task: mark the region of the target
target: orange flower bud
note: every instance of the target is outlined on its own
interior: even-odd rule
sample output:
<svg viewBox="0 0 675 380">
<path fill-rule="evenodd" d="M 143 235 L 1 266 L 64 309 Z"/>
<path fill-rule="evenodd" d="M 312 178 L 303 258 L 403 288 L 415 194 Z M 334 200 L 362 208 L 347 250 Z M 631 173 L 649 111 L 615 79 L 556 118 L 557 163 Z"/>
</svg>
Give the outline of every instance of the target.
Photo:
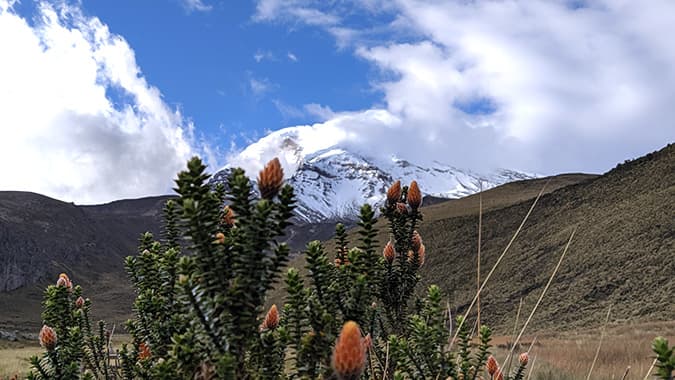
<svg viewBox="0 0 675 380">
<path fill-rule="evenodd" d="M 486 368 L 489 374 L 492 376 L 499 370 L 499 366 L 494 356 L 490 355 L 487 360 L 486 364 Z"/>
<path fill-rule="evenodd" d="M 263 322 L 260 327 L 260 330 L 271 330 L 276 328 L 279 324 L 279 315 L 277 307 L 273 304 L 267 313 Z"/>
<path fill-rule="evenodd" d="M 387 262 L 391 263 L 394 261 L 396 253 L 395 250 L 394 246 L 390 240 L 385 247 L 383 251 L 383 255 Z"/>
<path fill-rule="evenodd" d="M 144 342 L 143 342 L 139 344 L 138 351 L 138 360 L 145 360 L 150 358 L 152 354 L 149 345 Z"/>
<path fill-rule="evenodd" d="M 278 194 L 283 182 L 283 171 L 279 159 L 275 158 L 267 163 L 263 170 L 259 173 L 258 180 L 258 187 L 262 198 L 267 199 L 271 199 Z"/>
<path fill-rule="evenodd" d="M 225 206 L 224 213 L 222 221 L 225 225 L 229 227 L 233 227 L 235 223 L 235 216 L 233 210 L 229 207 Z"/>
<path fill-rule="evenodd" d="M 218 232 L 217 234 L 216 232 L 216 239 L 214 242 L 214 243 L 219 244 L 224 244 L 225 242 L 225 236 L 222 232 Z"/>
<path fill-rule="evenodd" d="M 77 298 L 75 302 L 75 306 L 79 309 L 80 309 L 84 306 L 85 300 L 81 296 Z"/>
<path fill-rule="evenodd" d="M 53 350 L 56 346 L 57 342 L 57 336 L 54 330 L 50 327 L 44 324 L 39 334 L 39 339 L 40 345 L 49 351 Z"/>
<path fill-rule="evenodd" d="M 409 187 L 407 195 L 407 202 L 414 211 L 419 208 L 422 202 L 422 195 L 416 181 L 412 181 Z"/>
<path fill-rule="evenodd" d="M 360 376 L 366 364 L 366 350 L 361 338 L 361 334 L 358 324 L 352 321 L 348 321 L 343 326 L 340 334 L 338 338 L 333 352 L 332 365 L 336 375 L 339 380 L 357 380 Z"/>
<path fill-rule="evenodd" d="M 400 214 L 404 215 L 408 213 L 408 210 L 406 204 L 401 202 L 398 202 L 396 205 L 396 211 Z"/>
<path fill-rule="evenodd" d="M 72 283 L 68 276 L 64 273 L 61 273 L 56 283 L 56 286 L 62 286 L 67 287 L 70 291 L 72 288 Z"/>
<path fill-rule="evenodd" d="M 413 231 L 411 242 L 412 240 L 412 246 L 415 251 L 419 250 L 421 245 L 422 245 L 422 239 L 420 234 L 419 234 L 417 230 Z"/>
<path fill-rule="evenodd" d="M 529 356 L 527 352 L 526 352 L 519 354 L 519 362 L 521 366 L 525 366 L 527 365 L 529 360 Z"/>
<path fill-rule="evenodd" d="M 393 204 L 399 201 L 399 200 L 401 196 L 401 184 L 399 180 L 398 180 L 388 189 L 387 194 L 387 201 L 389 204 Z"/>
<path fill-rule="evenodd" d="M 425 259 L 425 248 L 423 244 L 422 244 L 417 252 L 418 265 L 421 267 L 424 263 Z M 415 251 L 409 249 L 408 254 L 408 262 L 412 263 L 414 261 L 415 255 Z"/>
</svg>

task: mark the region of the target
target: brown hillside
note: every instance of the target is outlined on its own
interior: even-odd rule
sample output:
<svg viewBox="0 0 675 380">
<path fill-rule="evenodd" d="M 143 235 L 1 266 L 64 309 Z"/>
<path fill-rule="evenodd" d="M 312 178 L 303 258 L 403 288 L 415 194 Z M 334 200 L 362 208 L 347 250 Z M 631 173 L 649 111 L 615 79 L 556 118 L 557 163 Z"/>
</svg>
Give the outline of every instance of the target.
<svg viewBox="0 0 675 380">
<path fill-rule="evenodd" d="M 654 320 L 671 320 L 675 318 L 675 221 L 675 144 L 660 151 L 621 165 L 601 177 L 563 188 L 542 197 L 520 235 L 489 283 L 483 298 L 483 313 L 493 325 L 512 325 L 521 296 L 524 302 L 523 311 L 529 313 L 552 271 L 572 230 L 576 227 L 577 232 L 568 254 L 533 323 L 534 328 L 570 328 L 598 323 L 609 305 L 613 305 L 613 320 L 627 322 Z M 476 215 L 430 220 L 419 230 L 425 238 L 429 254 L 423 277 L 425 284 L 438 283 L 448 294 L 452 304 L 462 310 L 475 294 L 475 271 L 477 232 Z M 483 269 L 484 275 L 497 259 L 529 209 L 531 200 L 485 213 L 483 221 Z"/>
</svg>

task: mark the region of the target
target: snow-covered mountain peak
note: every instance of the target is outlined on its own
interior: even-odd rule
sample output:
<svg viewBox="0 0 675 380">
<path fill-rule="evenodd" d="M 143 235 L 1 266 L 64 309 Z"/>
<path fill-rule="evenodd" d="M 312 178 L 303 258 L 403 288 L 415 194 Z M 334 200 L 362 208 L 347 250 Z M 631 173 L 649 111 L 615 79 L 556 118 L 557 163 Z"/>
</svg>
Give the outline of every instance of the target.
<svg viewBox="0 0 675 380">
<path fill-rule="evenodd" d="M 416 179 L 423 194 L 446 198 L 456 198 L 472 194 L 480 190 L 490 188 L 506 182 L 534 177 L 528 174 L 502 169 L 488 173 L 480 174 L 437 161 L 421 164 L 395 156 L 387 155 L 377 155 L 377 151 L 364 153 L 352 151 L 345 146 L 347 137 L 342 130 L 324 125 L 320 127 L 304 126 L 283 129 L 272 133 L 247 147 L 224 168 L 213 176 L 212 182 L 224 182 L 231 167 L 243 167 L 253 180 L 264 164 L 275 157 L 280 158 L 287 182 L 294 186 L 298 202 L 296 211 L 299 219 L 305 222 L 317 222 L 342 219 L 355 219 L 362 204 L 367 203 L 379 205 L 384 202 L 386 190 L 397 179 L 407 184 Z"/>
<path fill-rule="evenodd" d="M 248 173 L 256 173 L 263 168 L 266 163 L 275 157 L 279 158 L 287 178 L 291 178 L 304 162 L 307 156 L 333 147 L 338 143 L 346 139 L 346 133 L 340 129 L 326 125 L 321 126 L 299 126 L 282 129 L 271 133 L 248 146 L 235 157 L 231 159 L 223 169 L 234 167 L 241 167 Z"/>
</svg>

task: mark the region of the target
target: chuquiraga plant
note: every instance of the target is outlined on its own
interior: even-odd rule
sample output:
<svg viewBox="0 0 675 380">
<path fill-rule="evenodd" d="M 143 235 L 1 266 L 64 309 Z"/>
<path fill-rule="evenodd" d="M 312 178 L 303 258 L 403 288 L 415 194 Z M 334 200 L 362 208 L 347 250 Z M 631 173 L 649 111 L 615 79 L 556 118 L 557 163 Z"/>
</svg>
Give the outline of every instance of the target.
<svg viewBox="0 0 675 380">
<path fill-rule="evenodd" d="M 278 318 L 270 315 L 267 324 L 261 327 L 260 316 L 264 312 L 265 294 L 278 278 L 288 259 L 289 248 L 276 240 L 282 236 L 292 214 L 294 195 L 291 186 L 283 186 L 283 171 L 278 160 L 271 161 L 260 174 L 257 185 L 260 197 L 256 197 L 252 183 L 241 169 L 234 169 L 228 179 L 228 193 L 221 187 L 211 189 L 204 165 L 196 157 L 188 163 L 188 169 L 178 174 L 176 190 L 180 197 L 167 207 L 166 243 L 153 242 L 150 236 L 143 238 L 139 256 L 127 259 L 127 267 L 139 293 L 135 305 L 136 317 L 128 324 L 135 343 L 123 353 L 125 378 L 278 378 L 283 371 L 283 328 L 278 328 Z M 185 238 L 185 254 L 179 256 L 181 238 Z"/>
<path fill-rule="evenodd" d="M 296 269 L 288 269 L 285 278 L 287 297 L 282 313 L 274 305 L 265 313 L 266 294 L 285 267 L 290 252 L 287 246 L 279 242 L 292 215 L 294 202 L 293 188 L 283 185 L 283 172 L 278 160 L 271 161 L 259 174 L 256 192 L 252 183 L 241 169 L 234 169 L 229 176 L 227 187 L 210 188 L 204 165 L 196 158 L 189 161 L 187 170 L 178 174 L 176 190 L 180 197 L 167 203 L 165 233 L 160 242 L 148 234 L 142 236 L 138 255 L 127 259 L 126 266 L 137 292 L 134 308 L 135 316 L 126 326 L 134 341 L 120 352 L 123 378 L 165 379 L 170 378 L 199 379 L 296 379 L 335 378 L 340 380 L 366 378 L 406 379 L 433 378 L 476 379 L 488 359 L 490 329 L 480 327 L 480 346 L 472 349 L 467 324 L 462 323 L 457 348 L 452 350 L 448 316 L 444 313 L 440 289 L 432 285 L 424 298 L 418 299 L 415 290 L 427 252 L 416 228 L 420 220 L 421 193 L 416 183 L 404 188 L 397 181 L 387 193 L 387 202 L 382 211 L 389 223 L 390 241 L 381 251 L 376 243 L 375 211 L 366 204 L 361 210 L 357 240 L 351 249 L 343 224 L 336 227 L 337 250 L 332 258 L 318 241 L 309 243 L 306 252 L 308 278 L 304 279 Z M 84 356 L 73 350 L 66 361 L 55 362 L 55 368 L 83 367 Z M 522 377 L 522 369 L 513 378 Z"/>
<path fill-rule="evenodd" d="M 44 323 L 39 335 L 40 344 L 46 351 L 41 357 L 35 356 L 31 358 L 32 371 L 28 374 L 28 379 L 55 380 L 78 379 L 113 379 L 116 374 L 109 361 L 110 343 L 110 335 L 103 322 L 99 322 L 97 327 L 93 328 L 89 314 L 91 307 L 91 300 L 82 298 L 82 289 L 79 285 L 75 286 L 66 274 L 62 273 L 55 284 L 47 287 L 44 298 L 42 318 Z"/>
<path fill-rule="evenodd" d="M 160 364 L 168 359 L 168 350 L 171 346 L 173 337 L 186 331 L 185 309 L 180 301 L 176 285 L 178 260 L 180 249 L 177 222 L 176 202 L 169 199 L 164 210 L 165 221 L 163 242 L 154 241 L 150 233 L 143 234 L 140 240 L 139 255 L 127 257 L 125 264 L 131 280 L 137 292 L 137 297 L 134 303 L 135 318 L 128 321 L 126 327 L 133 339 L 131 346 L 125 345 L 120 353 L 124 378 L 147 378 L 153 373 L 161 373 L 172 370 Z"/>
</svg>

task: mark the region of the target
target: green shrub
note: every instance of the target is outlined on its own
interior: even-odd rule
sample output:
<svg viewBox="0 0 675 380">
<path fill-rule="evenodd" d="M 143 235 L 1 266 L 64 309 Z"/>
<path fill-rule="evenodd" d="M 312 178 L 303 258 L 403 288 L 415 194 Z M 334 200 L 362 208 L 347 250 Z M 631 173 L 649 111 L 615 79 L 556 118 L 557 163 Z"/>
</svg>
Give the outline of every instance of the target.
<svg viewBox="0 0 675 380">
<path fill-rule="evenodd" d="M 41 345 L 47 351 L 40 357 L 35 356 L 31 358 L 32 371 L 28 374 L 28 379 L 109 379 L 114 378 L 114 372 L 111 368 L 109 359 L 110 343 L 110 334 L 102 321 L 98 323 L 97 328 L 93 328 L 89 315 L 91 306 L 90 300 L 82 298 L 82 290 L 80 286 L 74 286 L 66 274 L 61 274 L 55 286 L 51 285 L 46 289 L 42 316 L 44 323 L 39 335 Z"/>
</svg>

